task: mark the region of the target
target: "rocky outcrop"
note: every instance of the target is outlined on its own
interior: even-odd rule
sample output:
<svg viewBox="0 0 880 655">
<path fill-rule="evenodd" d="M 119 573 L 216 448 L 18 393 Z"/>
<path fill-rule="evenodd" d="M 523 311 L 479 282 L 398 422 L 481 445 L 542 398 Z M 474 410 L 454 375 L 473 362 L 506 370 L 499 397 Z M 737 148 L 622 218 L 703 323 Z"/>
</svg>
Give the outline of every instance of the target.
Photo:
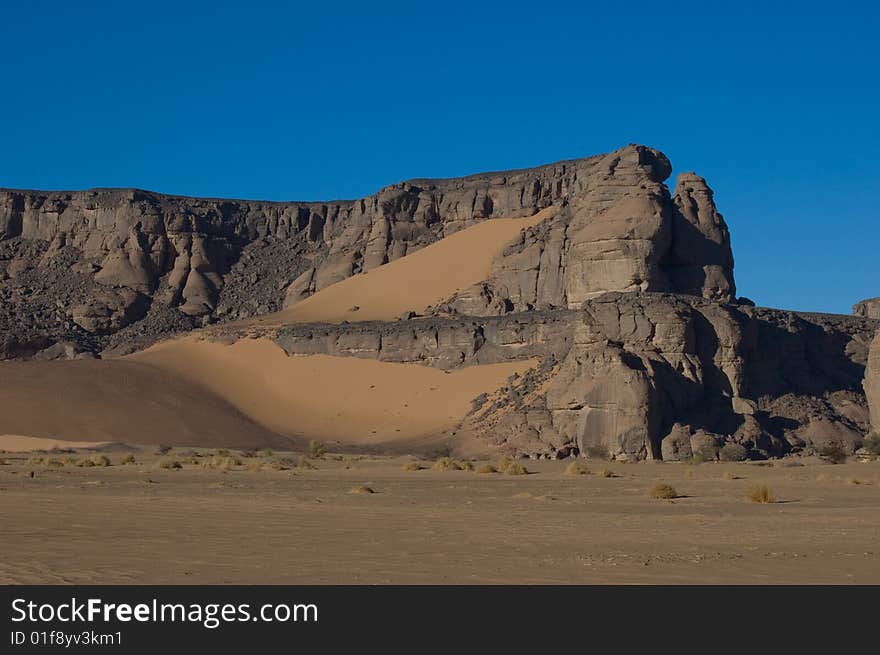
<svg viewBox="0 0 880 655">
<path fill-rule="evenodd" d="M 880 319 L 880 298 L 872 298 L 870 299 L 863 300 L 853 305 L 853 315 L 868 318 Z"/>
<path fill-rule="evenodd" d="M 726 227 L 702 178 L 684 174 L 673 198 L 664 184 L 672 168 L 663 153 L 643 146 L 629 146 L 613 153 L 529 169 L 443 180 L 414 180 L 390 186 L 360 200 L 319 203 L 281 203 L 187 198 L 134 190 L 105 189 L 75 192 L 0 191 L 0 330 L 22 343 L 41 339 L 76 343 L 95 353 L 113 344 L 115 334 L 133 324 L 160 337 L 175 326 L 207 323 L 268 313 L 294 303 L 340 280 L 387 263 L 479 221 L 500 217 L 525 217 L 550 206 L 559 207 L 555 216 L 529 231 L 497 258 L 490 279 L 450 300 L 441 310 L 481 315 L 542 308 L 575 308 L 588 299 L 609 291 L 672 291 L 725 300 L 733 298 L 732 260 Z"/>
<path fill-rule="evenodd" d="M 578 310 L 557 309 L 481 317 L 426 317 L 394 322 L 286 326 L 271 334 L 290 355 L 325 354 L 374 358 L 382 361 L 420 363 L 447 370 L 469 365 L 534 358 L 538 363 L 532 372 L 512 381 L 494 396 L 478 399 L 469 426 L 489 441 L 517 452 L 536 454 L 603 453 L 623 459 L 660 459 L 762 457 L 814 451 L 833 442 L 855 451 L 869 428 L 868 407 L 861 387 L 870 341 L 879 322 L 860 318 L 797 313 L 720 303 L 692 296 L 657 293 L 609 293 L 584 302 Z M 227 338 L 243 336 L 220 326 L 217 333 Z"/>
<path fill-rule="evenodd" d="M 470 315 L 484 315 L 553 307 L 578 308 L 584 301 L 610 291 L 646 291 L 686 293 L 727 302 L 735 297 L 732 254 L 727 226 L 714 204 L 712 193 L 703 179 L 689 172 L 681 175 L 673 198 L 663 183 L 671 171 L 667 159 L 655 151 L 633 148 L 606 155 L 578 174 L 576 190 L 556 216 L 526 231 L 518 242 L 511 245 L 495 260 L 490 278 L 454 296 L 442 309 Z"/>
<path fill-rule="evenodd" d="M 870 412 L 871 421 L 873 432 L 880 434 L 880 332 L 879 330 L 872 343 L 869 353 L 864 382 L 863 384 Z"/>
</svg>

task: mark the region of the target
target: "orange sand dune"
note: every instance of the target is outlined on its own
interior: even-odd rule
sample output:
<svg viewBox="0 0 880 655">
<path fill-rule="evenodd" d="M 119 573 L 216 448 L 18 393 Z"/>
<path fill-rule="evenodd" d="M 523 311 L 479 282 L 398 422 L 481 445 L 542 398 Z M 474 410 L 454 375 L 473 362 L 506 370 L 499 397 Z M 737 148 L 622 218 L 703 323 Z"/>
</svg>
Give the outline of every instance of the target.
<svg viewBox="0 0 880 655">
<path fill-rule="evenodd" d="M 47 362 L 0 362 L 0 434 L 21 435 L 44 438 L 53 442 L 108 441 L 132 443 L 245 447 L 268 445 L 279 447 L 291 445 L 291 441 L 248 419 L 223 399 L 197 386 L 150 366 L 136 362 L 113 360 L 76 360 Z M 21 438 L 0 444 L 0 448 L 11 450 Z M 47 447 L 41 442 L 35 448 Z"/>
<path fill-rule="evenodd" d="M 556 208 L 551 206 L 528 218 L 487 220 L 453 234 L 413 253 L 360 275 L 353 276 L 330 286 L 287 309 L 249 321 L 256 323 L 284 323 L 394 320 L 407 311 L 419 312 L 449 298 L 457 292 L 485 280 L 490 275 L 492 259 L 524 229 L 535 225 L 555 213 Z M 349 311 L 355 306 L 360 308 L 356 311 Z"/>
<path fill-rule="evenodd" d="M 523 372 L 536 364 L 532 361 L 466 367 L 450 373 L 417 364 L 389 363 L 365 359 L 321 355 L 289 357 L 278 345 L 268 339 L 245 339 L 229 345 L 189 337 L 159 344 L 145 351 L 126 357 L 128 361 L 147 364 L 215 394 L 253 420 L 278 433 L 359 445 L 387 444 L 429 436 L 439 436 L 453 429 L 469 411 L 471 400 L 480 394 L 500 387 L 510 375 Z"/>
</svg>

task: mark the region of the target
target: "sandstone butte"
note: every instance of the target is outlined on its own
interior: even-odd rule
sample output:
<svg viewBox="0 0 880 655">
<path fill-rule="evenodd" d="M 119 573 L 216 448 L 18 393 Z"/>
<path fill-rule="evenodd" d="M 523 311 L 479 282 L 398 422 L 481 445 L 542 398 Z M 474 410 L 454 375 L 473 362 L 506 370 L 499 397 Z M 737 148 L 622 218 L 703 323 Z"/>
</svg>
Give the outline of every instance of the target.
<svg viewBox="0 0 880 655">
<path fill-rule="evenodd" d="M 650 147 L 631 145 L 611 153 L 532 168 L 439 180 L 417 179 L 385 187 L 373 195 L 352 201 L 267 202 L 177 197 L 128 188 L 57 192 L 0 189 L 0 436 L 199 445 L 281 445 L 318 437 L 353 446 L 393 450 L 443 443 L 545 457 L 603 453 L 620 459 L 759 458 L 814 452 L 833 443 L 855 452 L 880 421 L 880 300 L 856 304 L 853 317 L 763 308 L 737 296 L 729 231 L 706 181 L 695 173 L 680 174 L 671 193 L 665 183 L 673 170 L 666 156 Z"/>
</svg>

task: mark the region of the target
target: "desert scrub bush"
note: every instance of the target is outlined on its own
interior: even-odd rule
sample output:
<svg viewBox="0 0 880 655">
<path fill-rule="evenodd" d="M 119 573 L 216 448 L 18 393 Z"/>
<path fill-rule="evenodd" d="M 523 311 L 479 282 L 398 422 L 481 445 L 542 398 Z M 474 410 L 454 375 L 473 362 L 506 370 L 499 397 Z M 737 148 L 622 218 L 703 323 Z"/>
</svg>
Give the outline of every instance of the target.
<svg viewBox="0 0 880 655">
<path fill-rule="evenodd" d="M 671 485 L 664 483 L 657 483 L 649 489 L 649 494 L 652 498 L 669 500 L 674 499 L 679 497 L 677 490 Z"/>
<path fill-rule="evenodd" d="M 375 490 L 368 486 L 364 485 L 358 485 L 360 486 L 355 486 L 350 489 L 350 493 L 355 494 L 371 494 L 375 493 Z"/>
<path fill-rule="evenodd" d="M 829 463 L 834 464 L 842 464 L 848 459 L 848 452 L 839 444 L 830 444 L 820 449 L 819 454 L 820 458 Z"/>
<path fill-rule="evenodd" d="M 499 460 L 496 466 L 497 470 L 502 473 L 506 473 L 508 468 L 513 464 L 512 458 L 508 456 L 502 456 Z"/>
<path fill-rule="evenodd" d="M 130 453 L 123 458 L 120 462 L 121 465 L 133 465 L 137 463 L 134 455 Z"/>
<path fill-rule="evenodd" d="M 596 472 L 599 477 L 606 478 L 614 478 L 619 476 L 611 470 L 607 468 L 603 468 Z"/>
<path fill-rule="evenodd" d="M 234 456 L 213 456 L 208 464 L 208 468 L 214 468 L 225 471 L 233 470 L 236 466 L 240 466 L 242 464 L 242 460 Z"/>
<path fill-rule="evenodd" d="M 722 461 L 735 462 L 744 461 L 748 455 L 748 450 L 740 444 L 734 443 L 727 443 L 719 450 L 719 457 Z"/>
<path fill-rule="evenodd" d="M 868 435 L 864 441 L 863 446 L 870 455 L 876 456 L 880 456 L 880 433 L 873 432 Z"/>
<path fill-rule="evenodd" d="M 182 463 L 172 458 L 168 457 L 164 457 L 156 461 L 155 467 L 160 469 L 175 470 L 182 469 L 183 467 Z"/>
<path fill-rule="evenodd" d="M 231 453 L 228 449 L 223 448 L 215 450 L 214 455 L 220 457 L 226 457 L 231 455 Z"/>
<path fill-rule="evenodd" d="M 483 463 L 476 467 L 476 474 L 493 474 L 498 472 L 496 468 L 492 465 L 487 463 Z"/>
<path fill-rule="evenodd" d="M 514 462 L 509 465 L 505 470 L 504 473 L 508 475 L 528 475 L 529 471 L 522 465 L 518 463 Z"/>
<path fill-rule="evenodd" d="M 59 459 L 49 459 L 44 462 L 44 466 L 51 468 L 60 468 L 64 467 L 64 462 Z"/>
<path fill-rule="evenodd" d="M 575 460 L 567 465 L 564 471 L 565 475 L 589 475 L 592 473 L 586 463 L 580 460 Z"/>
<path fill-rule="evenodd" d="M 309 453 L 310 457 L 317 459 L 322 458 L 326 452 L 324 444 L 318 441 L 312 440 L 309 444 Z"/>
<path fill-rule="evenodd" d="M 406 471 L 418 471 L 423 470 L 424 467 L 418 462 L 414 461 L 410 461 L 405 464 L 402 468 Z"/>
<path fill-rule="evenodd" d="M 166 445 L 160 445 L 157 447 L 156 454 L 159 455 L 165 455 L 169 453 L 172 449 L 172 446 Z"/>
<path fill-rule="evenodd" d="M 435 461 L 432 467 L 435 470 L 441 471 L 458 470 L 462 470 L 462 464 L 450 457 L 441 457 Z"/>
<path fill-rule="evenodd" d="M 751 502 L 764 504 L 775 502 L 775 498 L 772 492 L 768 486 L 764 484 L 765 485 L 757 485 L 750 487 L 747 491 L 747 497 Z"/>
<path fill-rule="evenodd" d="M 297 468 L 304 470 L 316 470 L 317 467 L 307 458 L 304 456 L 299 456 L 297 463 Z"/>
<path fill-rule="evenodd" d="M 459 462 L 459 469 L 465 471 L 471 472 L 474 471 L 474 466 L 472 462 L 468 461 L 462 461 L 464 462 Z"/>
</svg>

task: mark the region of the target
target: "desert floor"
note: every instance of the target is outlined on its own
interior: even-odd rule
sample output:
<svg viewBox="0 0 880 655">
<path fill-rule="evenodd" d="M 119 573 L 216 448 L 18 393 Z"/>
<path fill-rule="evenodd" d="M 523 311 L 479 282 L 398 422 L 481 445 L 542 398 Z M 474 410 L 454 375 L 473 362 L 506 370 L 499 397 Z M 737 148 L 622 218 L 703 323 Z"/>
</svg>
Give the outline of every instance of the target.
<svg viewBox="0 0 880 655">
<path fill-rule="evenodd" d="M 1 583 L 810 583 L 880 583 L 880 461 L 831 465 L 812 460 L 773 463 L 633 464 L 587 462 L 591 475 L 566 475 L 567 462 L 524 461 L 530 475 L 485 474 L 464 470 L 435 470 L 430 459 L 328 455 L 301 463 L 299 455 L 277 453 L 231 460 L 175 449 L 162 460 L 182 462 L 182 470 L 160 469 L 152 449 L 135 452 L 136 464 L 121 465 L 125 452 L 107 452 L 111 467 L 78 467 L 74 462 L 93 453 L 0 453 Z M 768 484 L 777 502 L 758 505 L 747 498 L 748 488 Z M 659 480 L 671 484 L 683 498 L 656 500 L 648 492 Z M 404 471 L 416 461 L 425 469 Z"/>
</svg>

